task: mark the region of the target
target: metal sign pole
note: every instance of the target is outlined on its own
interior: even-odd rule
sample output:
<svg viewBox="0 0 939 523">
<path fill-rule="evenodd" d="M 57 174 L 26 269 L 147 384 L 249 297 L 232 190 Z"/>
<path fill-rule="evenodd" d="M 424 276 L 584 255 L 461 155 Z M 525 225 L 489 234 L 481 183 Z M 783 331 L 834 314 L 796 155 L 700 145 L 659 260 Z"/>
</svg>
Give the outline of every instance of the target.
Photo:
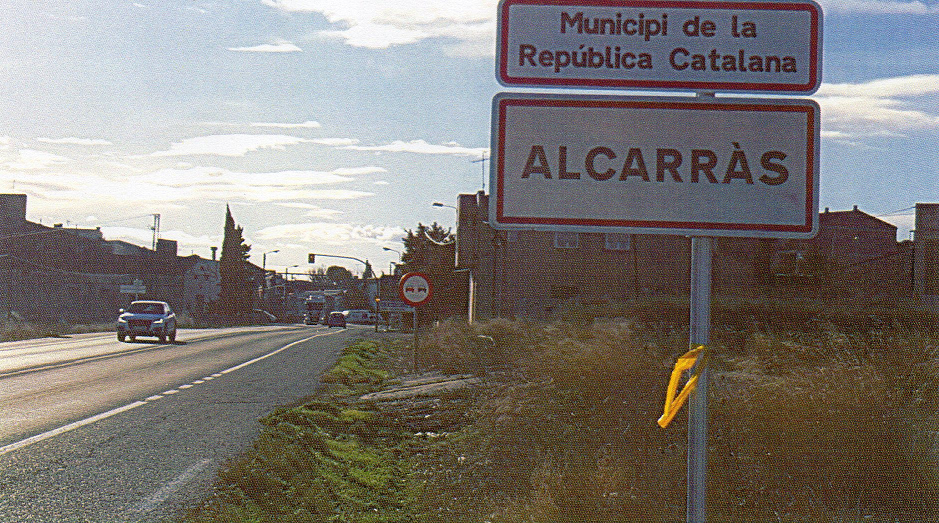
<svg viewBox="0 0 939 523">
<path fill-rule="evenodd" d="M 419 307 L 415 306 L 413 316 L 413 324 L 414 338 L 412 352 L 412 372 L 416 372 L 416 352 L 418 348 L 418 308 Z"/>
<path fill-rule="evenodd" d="M 698 360 L 704 366 L 700 373 L 697 385 L 689 400 L 689 417 L 687 471 L 687 523 L 706 523 L 706 492 L 707 400 L 708 368 L 705 357 Z M 691 237 L 690 323 L 690 343 L 692 347 L 707 346 L 709 342 L 712 259 L 712 237 Z"/>
</svg>

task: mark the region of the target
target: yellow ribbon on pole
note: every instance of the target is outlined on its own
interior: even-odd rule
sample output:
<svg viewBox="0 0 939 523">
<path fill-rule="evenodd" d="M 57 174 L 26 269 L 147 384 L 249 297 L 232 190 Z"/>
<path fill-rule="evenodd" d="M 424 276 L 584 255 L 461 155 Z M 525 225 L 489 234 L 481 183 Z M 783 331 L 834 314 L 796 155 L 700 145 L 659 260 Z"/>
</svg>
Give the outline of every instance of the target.
<svg viewBox="0 0 939 523">
<path fill-rule="evenodd" d="M 663 415 L 657 421 L 658 425 L 663 428 L 667 427 L 686 401 L 697 384 L 699 376 L 707 363 L 706 346 L 701 345 L 690 350 L 678 358 L 671 375 L 667 390 Z M 700 356 L 701 361 L 680 392 L 676 395 L 681 376 L 684 371 L 694 368 Z"/>
</svg>

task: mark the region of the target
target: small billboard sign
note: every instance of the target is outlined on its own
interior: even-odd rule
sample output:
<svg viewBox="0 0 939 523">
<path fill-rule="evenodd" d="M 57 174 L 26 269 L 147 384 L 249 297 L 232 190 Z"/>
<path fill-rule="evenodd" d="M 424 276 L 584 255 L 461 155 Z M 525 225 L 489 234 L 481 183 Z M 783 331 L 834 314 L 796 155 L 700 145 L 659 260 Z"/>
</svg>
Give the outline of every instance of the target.
<svg viewBox="0 0 939 523">
<path fill-rule="evenodd" d="M 120 293 L 125 294 L 146 294 L 146 287 L 141 280 L 135 279 L 132 284 L 127 285 L 125 284 L 119 285 Z"/>
<path fill-rule="evenodd" d="M 819 151 L 819 107 L 813 100 L 767 99 L 750 100 L 652 97 L 608 97 L 501 93 L 493 100 L 490 222 L 495 228 L 556 231 L 792 238 L 814 237 L 818 225 Z"/>
<path fill-rule="evenodd" d="M 811 93 L 817 90 L 821 82 L 822 36 L 822 10 L 816 2 L 807 0 L 781 2 L 771 1 L 603 0 L 502 0 L 498 7 L 496 76 L 499 82 L 507 86 L 652 89 Z"/>
</svg>

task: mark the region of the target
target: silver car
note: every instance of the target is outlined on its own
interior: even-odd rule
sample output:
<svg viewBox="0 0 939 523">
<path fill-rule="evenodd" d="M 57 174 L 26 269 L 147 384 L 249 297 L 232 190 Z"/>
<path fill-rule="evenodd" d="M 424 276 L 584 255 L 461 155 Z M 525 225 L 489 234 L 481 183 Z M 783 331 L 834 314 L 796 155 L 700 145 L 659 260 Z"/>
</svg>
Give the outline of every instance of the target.
<svg viewBox="0 0 939 523">
<path fill-rule="evenodd" d="M 162 344 L 168 340 L 175 343 L 177 326 L 176 317 L 168 303 L 160 301 L 133 301 L 125 311 L 125 309 L 121 309 L 116 328 L 118 341 L 123 342 L 128 336 L 132 342 L 139 336 L 156 336 Z"/>
</svg>

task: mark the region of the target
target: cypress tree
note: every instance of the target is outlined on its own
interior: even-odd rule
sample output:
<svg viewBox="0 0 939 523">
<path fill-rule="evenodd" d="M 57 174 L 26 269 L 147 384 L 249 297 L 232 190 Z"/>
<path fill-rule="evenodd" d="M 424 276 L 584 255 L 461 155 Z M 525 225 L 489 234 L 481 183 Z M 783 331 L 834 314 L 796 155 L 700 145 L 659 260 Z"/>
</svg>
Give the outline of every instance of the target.
<svg viewBox="0 0 939 523">
<path fill-rule="evenodd" d="M 220 287 L 219 312 L 232 316 L 249 311 L 253 302 L 252 283 L 247 265 L 247 261 L 249 257 L 250 246 L 245 244 L 243 236 L 243 228 L 236 225 L 228 205 L 226 205 L 226 214 L 223 241 L 219 263 Z"/>
</svg>

